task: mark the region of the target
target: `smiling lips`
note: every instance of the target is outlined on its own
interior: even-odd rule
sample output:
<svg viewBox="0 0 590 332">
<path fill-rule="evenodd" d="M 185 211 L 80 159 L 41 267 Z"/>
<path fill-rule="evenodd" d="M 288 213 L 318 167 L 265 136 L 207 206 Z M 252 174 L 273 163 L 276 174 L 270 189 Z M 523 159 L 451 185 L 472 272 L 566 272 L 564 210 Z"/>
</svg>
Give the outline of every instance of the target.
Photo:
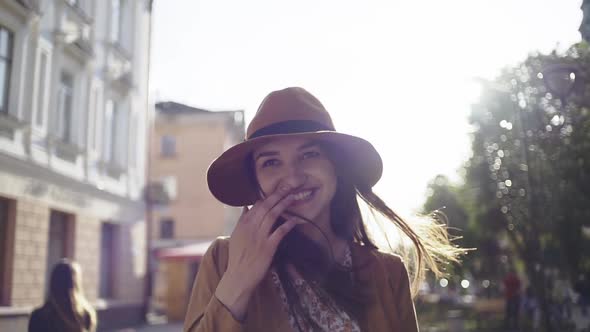
<svg viewBox="0 0 590 332">
<path fill-rule="evenodd" d="M 311 190 L 307 190 L 301 191 L 295 194 L 293 194 L 294 199 L 292 204 L 290 205 L 297 205 L 302 204 L 309 201 L 314 195 L 316 190 L 314 189 L 309 189 Z"/>
</svg>

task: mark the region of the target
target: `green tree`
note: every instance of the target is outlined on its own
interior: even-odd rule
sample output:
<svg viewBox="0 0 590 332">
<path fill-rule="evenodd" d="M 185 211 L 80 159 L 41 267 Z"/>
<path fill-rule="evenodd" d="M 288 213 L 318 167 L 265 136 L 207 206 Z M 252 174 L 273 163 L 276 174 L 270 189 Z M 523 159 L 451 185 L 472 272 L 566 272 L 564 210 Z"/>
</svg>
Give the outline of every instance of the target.
<svg viewBox="0 0 590 332">
<path fill-rule="evenodd" d="M 466 190 L 471 191 L 476 207 L 469 211 L 483 229 L 507 237 L 533 288 L 539 297 L 547 330 L 553 331 L 548 313 L 545 272 L 547 268 L 556 268 L 567 272 L 571 279 L 588 267 L 588 256 L 589 242 L 582 234 L 582 227 L 590 218 L 590 114 L 588 100 L 590 89 L 590 55 L 585 44 L 574 45 L 566 54 L 530 55 L 521 65 L 503 71 L 499 77 L 483 84 L 483 92 L 478 103 L 473 105 L 470 121 L 474 128 L 472 144 L 473 155 L 467 163 Z M 547 68 L 572 67 L 572 72 L 560 71 L 562 87 L 566 87 L 561 95 L 552 95 L 546 85 L 549 80 Z"/>
<path fill-rule="evenodd" d="M 462 205 L 460 204 L 457 192 L 458 188 L 450 184 L 449 179 L 443 175 L 437 175 L 434 180 L 429 183 L 428 190 L 428 196 L 423 208 L 424 212 L 429 212 L 439 210 L 445 215 L 448 220 L 447 226 L 460 229 L 465 229 L 467 225 L 467 215 Z"/>
<path fill-rule="evenodd" d="M 436 217 L 440 219 L 448 226 L 450 235 L 455 238 L 457 238 L 456 243 L 462 247 L 466 246 L 460 234 L 467 226 L 467 214 L 460 202 L 457 192 L 457 187 L 452 185 L 447 177 L 443 175 L 438 175 L 429 183 L 427 191 L 428 191 L 427 198 L 423 206 L 423 213 L 428 214 L 433 213 Z M 450 273 L 457 275 L 463 275 L 466 270 L 462 268 L 468 265 L 464 264 L 459 266 L 452 266 Z"/>
<path fill-rule="evenodd" d="M 476 200 L 472 198 L 473 191 L 462 185 L 451 183 L 445 175 L 438 175 L 429 183 L 427 197 L 422 209 L 423 213 L 428 214 L 433 213 L 439 216 L 449 228 L 449 232 L 452 237 L 456 238 L 455 243 L 463 248 L 473 248 L 462 260 L 462 264 L 451 268 L 451 272 L 460 275 L 471 274 L 476 280 L 493 279 L 498 278 L 500 274 L 497 268 L 499 265 L 501 252 L 494 232 L 490 232 L 487 228 L 479 226 L 478 219 L 473 216 L 478 214 Z"/>
</svg>

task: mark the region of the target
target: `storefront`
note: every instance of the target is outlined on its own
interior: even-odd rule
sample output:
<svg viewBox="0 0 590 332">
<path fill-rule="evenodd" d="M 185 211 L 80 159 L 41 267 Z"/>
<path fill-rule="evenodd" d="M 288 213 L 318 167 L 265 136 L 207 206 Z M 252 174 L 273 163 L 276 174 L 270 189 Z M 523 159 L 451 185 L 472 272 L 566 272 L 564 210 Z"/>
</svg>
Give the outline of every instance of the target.
<svg viewBox="0 0 590 332">
<path fill-rule="evenodd" d="M 200 243 L 179 247 L 160 249 L 157 254 L 158 262 L 155 276 L 154 291 L 154 301 L 156 308 L 164 314 L 169 321 L 183 321 L 193 285 L 202 258 L 213 241 L 205 241 Z"/>
</svg>

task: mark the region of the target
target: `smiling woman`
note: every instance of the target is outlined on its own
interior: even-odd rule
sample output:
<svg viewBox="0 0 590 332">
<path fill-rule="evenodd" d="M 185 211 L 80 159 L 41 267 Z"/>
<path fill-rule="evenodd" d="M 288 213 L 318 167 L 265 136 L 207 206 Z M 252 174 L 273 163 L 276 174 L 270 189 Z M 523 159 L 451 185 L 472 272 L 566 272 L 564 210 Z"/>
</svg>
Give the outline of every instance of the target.
<svg viewBox="0 0 590 332">
<path fill-rule="evenodd" d="M 308 139 L 295 137 L 279 138 L 262 146 L 254 151 L 255 173 L 261 196 L 266 197 L 277 189 L 279 185 L 286 185 L 293 189 L 290 195 L 293 195 L 293 201 L 289 207 L 289 211 L 295 212 L 309 220 L 313 220 L 318 226 L 329 226 L 329 204 L 333 199 L 336 189 L 336 176 L 334 168 L 326 153 L 319 144 Z"/>
<path fill-rule="evenodd" d="M 226 151 L 211 164 L 207 176 L 209 187 L 214 196 L 225 204 L 245 207 L 231 238 L 215 240 L 203 259 L 195 283 L 185 321 L 185 331 L 397 331 L 410 332 L 418 330 L 406 264 L 401 257 L 381 251 L 367 234 L 365 223 L 360 212 L 359 201 L 388 219 L 413 243 L 415 260 L 410 260 L 414 287 L 420 281 L 426 268 L 439 273 L 438 263 L 455 260 L 462 251 L 450 244 L 444 227 L 432 221 L 426 232 L 417 233 L 410 225 L 391 210 L 371 189 L 381 177 L 383 167 L 381 157 L 372 144 L 361 138 L 336 132 L 329 114 L 315 97 L 302 88 L 289 88 L 268 94 L 248 128 L 246 140 Z"/>
</svg>

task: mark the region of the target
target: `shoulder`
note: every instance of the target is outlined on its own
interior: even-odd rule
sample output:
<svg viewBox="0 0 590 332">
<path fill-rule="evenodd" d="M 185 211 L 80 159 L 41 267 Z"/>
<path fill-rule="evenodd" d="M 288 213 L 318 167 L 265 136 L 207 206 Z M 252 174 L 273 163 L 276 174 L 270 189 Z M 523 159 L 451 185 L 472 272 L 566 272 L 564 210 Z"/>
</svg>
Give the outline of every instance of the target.
<svg viewBox="0 0 590 332">
<path fill-rule="evenodd" d="M 220 256 L 227 255 L 229 252 L 229 237 L 218 237 L 210 244 L 205 254 L 205 256 L 219 257 Z"/>
<path fill-rule="evenodd" d="M 394 254 L 376 250 L 375 253 L 377 259 L 381 261 L 391 283 L 396 284 L 404 283 L 408 281 L 408 274 L 405 262 L 404 261 L 401 256 Z"/>
<path fill-rule="evenodd" d="M 373 252 L 374 256 L 379 260 L 387 264 L 395 266 L 401 266 L 404 264 L 403 259 L 399 255 L 384 251 L 380 249 L 374 249 Z"/>
<path fill-rule="evenodd" d="M 368 252 L 364 255 L 369 255 L 374 262 L 375 268 L 382 269 L 389 275 L 393 274 L 397 275 L 402 272 L 405 272 L 406 268 L 403 260 L 401 256 L 387 252 L 383 250 L 377 249 L 364 248 L 359 246 L 361 248 L 360 250 Z"/>
<path fill-rule="evenodd" d="M 209 248 L 209 250 L 214 250 L 218 252 L 221 251 L 227 251 L 229 247 L 229 236 L 220 236 L 222 237 L 217 237 L 211 244 Z"/>
<path fill-rule="evenodd" d="M 353 256 L 353 261 L 356 260 L 358 265 L 368 272 L 373 278 L 377 277 L 378 278 L 385 277 L 393 281 L 401 279 L 407 279 L 407 270 L 403 259 L 398 255 L 381 250 L 357 244 L 353 244 L 351 248 Z"/>
<path fill-rule="evenodd" d="M 44 306 L 38 307 L 31 312 L 31 319 L 41 319 L 47 316 L 47 313 L 49 309 L 49 307 L 45 304 Z"/>
<path fill-rule="evenodd" d="M 213 241 L 205 253 L 202 259 L 200 269 L 215 269 L 220 274 L 225 271 L 227 267 L 227 263 L 229 254 L 229 237 L 219 237 Z"/>
<path fill-rule="evenodd" d="M 47 312 L 48 308 L 45 304 L 44 306 L 36 308 L 37 309 L 33 310 L 30 316 L 29 321 L 29 331 L 42 331 L 44 327 L 45 328 L 46 328 L 48 324 L 47 320 L 49 316 Z"/>
</svg>

